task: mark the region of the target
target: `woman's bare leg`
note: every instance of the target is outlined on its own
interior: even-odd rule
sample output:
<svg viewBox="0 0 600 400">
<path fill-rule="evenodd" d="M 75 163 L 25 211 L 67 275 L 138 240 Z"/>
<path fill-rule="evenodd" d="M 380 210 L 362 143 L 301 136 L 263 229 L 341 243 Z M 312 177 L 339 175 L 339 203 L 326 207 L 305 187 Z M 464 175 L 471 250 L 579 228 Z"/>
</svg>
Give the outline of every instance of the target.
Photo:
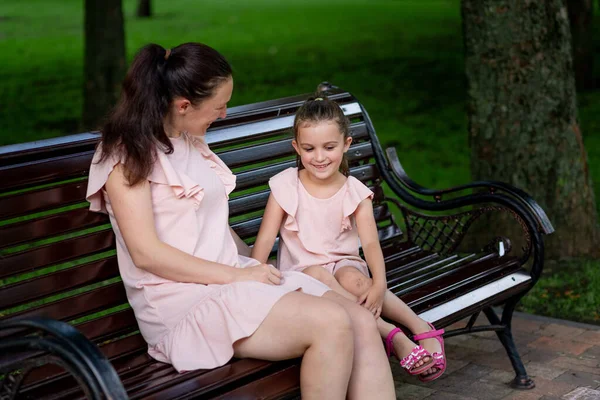
<svg viewBox="0 0 600 400">
<path fill-rule="evenodd" d="M 344 308 L 332 301 L 298 292 L 291 292 L 282 297 L 274 306 L 259 328 L 250 337 L 237 341 L 234 345 L 235 356 L 241 358 L 248 357 L 275 361 L 303 356 L 301 368 L 301 390 L 303 399 L 345 399 L 353 364 L 354 346 L 352 320 Z"/>
<path fill-rule="evenodd" d="M 348 399 L 395 399 L 395 391 L 392 373 L 381 342 L 375 319 L 367 310 L 337 293 L 331 291 L 322 296 L 339 304 L 346 309 L 352 320 L 354 335 L 354 362 L 348 390 Z"/>
<path fill-rule="evenodd" d="M 417 314 L 400 299 L 388 290 L 385 293 L 382 310 L 382 315 L 405 326 L 414 334 L 426 332 L 430 330 L 430 328 L 425 321 L 421 319 Z M 335 276 L 341 286 L 354 295 L 359 297 L 370 288 L 372 284 L 372 280 L 353 267 L 349 266 L 340 268 L 336 273 Z M 415 345 L 409 338 L 401 334 L 396 334 L 393 339 L 393 343 L 397 354 L 408 354 Z M 426 339 L 419 342 L 423 347 L 431 353 L 441 351 L 441 347 L 436 339 Z M 378 326 L 384 339 L 394 327 L 393 325 L 383 321 Z M 427 358 L 418 362 L 416 368 L 430 361 Z M 424 374 L 429 374 L 435 372 L 435 368 L 426 370 Z"/>
</svg>

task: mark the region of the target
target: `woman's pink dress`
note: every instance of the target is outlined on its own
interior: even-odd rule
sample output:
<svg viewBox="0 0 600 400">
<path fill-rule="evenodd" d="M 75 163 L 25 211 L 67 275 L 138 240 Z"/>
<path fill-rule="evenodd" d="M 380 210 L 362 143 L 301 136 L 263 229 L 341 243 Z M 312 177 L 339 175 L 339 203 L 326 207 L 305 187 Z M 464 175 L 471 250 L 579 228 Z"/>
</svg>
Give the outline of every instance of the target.
<svg viewBox="0 0 600 400">
<path fill-rule="evenodd" d="M 309 294 L 320 296 L 330 289 L 318 281 L 300 273 L 285 273 L 283 285 L 275 286 L 252 281 L 218 285 L 175 282 L 153 274 L 135 266 L 125 244 L 104 186 L 113 168 L 121 160 L 114 158 L 98 163 L 101 153 L 101 145 L 97 150 L 90 170 L 87 196 L 91 210 L 108 214 L 115 233 L 118 263 L 128 299 L 135 313 L 141 332 L 149 347 L 149 355 L 160 361 L 170 363 L 179 371 L 222 366 L 233 356 L 233 343 L 254 333 L 278 300 L 288 292 L 300 289 Z M 166 154 L 159 150 L 156 162 L 149 177 L 156 231 L 162 241 L 178 249 L 203 259 L 241 268 L 259 264 L 256 260 L 239 255 L 228 225 L 228 195 L 234 189 L 236 178 L 223 162 L 210 150 L 203 139 L 184 134 L 173 140 L 174 153 Z"/>
<path fill-rule="evenodd" d="M 373 192 L 361 182 L 352 176 L 348 177 L 344 185 L 331 197 L 324 199 L 314 197 L 307 191 L 300 181 L 297 168 L 289 168 L 271 178 L 269 182 L 272 195 L 280 206 L 287 214 L 280 228 L 279 269 L 283 271 L 301 271 L 310 266 L 322 266 L 333 274 L 341 267 L 351 266 L 356 268 L 369 277 L 367 265 L 359 254 L 359 239 L 353 214 L 362 200 L 373 197 Z"/>
</svg>

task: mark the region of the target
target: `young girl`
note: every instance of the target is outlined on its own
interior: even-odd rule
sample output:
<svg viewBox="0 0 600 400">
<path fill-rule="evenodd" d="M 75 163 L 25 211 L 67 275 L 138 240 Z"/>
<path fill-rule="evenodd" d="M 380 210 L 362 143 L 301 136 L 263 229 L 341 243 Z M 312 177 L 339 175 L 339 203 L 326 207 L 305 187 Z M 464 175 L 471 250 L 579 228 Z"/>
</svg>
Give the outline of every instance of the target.
<svg viewBox="0 0 600 400">
<path fill-rule="evenodd" d="M 297 168 L 290 168 L 274 176 L 269 183 L 271 191 L 257 239 L 252 251 L 252 257 L 265 264 L 278 233 L 281 233 L 279 268 L 283 271 L 301 271 L 319 280 L 346 297 L 358 302 L 374 314 L 381 335 L 385 339 L 388 356 L 392 353 L 400 360 L 400 364 L 409 374 L 416 375 L 423 381 L 431 381 L 440 377 L 446 368 L 442 336 L 443 330 L 438 330 L 418 317 L 408 306 L 387 289 L 384 260 L 378 237 L 372 204 L 373 193 L 357 179 L 349 175 L 349 169 L 345 155 L 353 139 L 349 135 L 349 122 L 338 105 L 324 97 L 316 97 L 308 100 L 297 112 L 294 123 L 294 139 L 292 144 L 297 153 Z M 412 338 L 421 345 L 416 345 L 395 326 L 381 319 L 380 314 L 402 324 L 413 332 L 422 332 Z M 367 262 L 359 257 L 359 238 Z"/>
</svg>

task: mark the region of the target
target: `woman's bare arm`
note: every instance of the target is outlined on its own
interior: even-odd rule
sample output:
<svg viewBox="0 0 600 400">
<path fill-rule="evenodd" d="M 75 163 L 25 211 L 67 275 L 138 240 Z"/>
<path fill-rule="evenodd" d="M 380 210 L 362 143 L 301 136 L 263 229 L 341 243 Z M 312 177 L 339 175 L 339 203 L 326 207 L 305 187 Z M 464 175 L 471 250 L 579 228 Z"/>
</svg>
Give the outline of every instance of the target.
<svg viewBox="0 0 600 400">
<path fill-rule="evenodd" d="M 140 268 L 162 277 L 175 281 L 208 284 L 223 284 L 241 280 L 254 280 L 275 283 L 273 277 L 277 275 L 279 271 L 273 272 L 264 266 L 242 269 L 213 262 L 199 258 L 175 248 L 163 242 L 158 238 L 155 228 L 151 199 L 150 184 L 146 181 L 133 187 L 129 186 L 124 175 L 122 165 L 118 164 L 110 175 L 105 186 L 120 230 L 123 236 L 125 243 L 135 265 Z"/>
</svg>

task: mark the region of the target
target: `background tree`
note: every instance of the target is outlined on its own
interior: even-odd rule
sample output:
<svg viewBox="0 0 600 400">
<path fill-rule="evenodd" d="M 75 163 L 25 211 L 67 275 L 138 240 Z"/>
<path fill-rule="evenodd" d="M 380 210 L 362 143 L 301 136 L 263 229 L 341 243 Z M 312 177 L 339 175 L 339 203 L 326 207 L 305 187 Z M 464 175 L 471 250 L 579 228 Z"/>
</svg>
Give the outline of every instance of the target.
<svg viewBox="0 0 600 400">
<path fill-rule="evenodd" d="M 593 67 L 594 55 L 593 30 L 593 0 L 566 0 L 569 18 L 572 41 L 572 50 L 576 84 L 579 89 L 592 89 L 594 85 Z"/>
<path fill-rule="evenodd" d="M 122 5 L 122 0 L 85 0 L 85 47 L 84 70 L 84 96 L 83 129 L 93 129 L 97 128 L 101 120 L 115 103 L 117 99 L 121 83 L 126 71 L 125 46 L 125 38 Z"/>
<path fill-rule="evenodd" d="M 151 0 L 139 0 L 137 11 L 137 16 L 142 18 L 147 17 L 151 17 L 152 14 L 151 9 Z"/>
<path fill-rule="evenodd" d="M 556 229 L 555 233 L 548 237 L 546 249 L 550 257 L 588 256 L 597 252 L 600 241 L 592 184 L 588 171 L 587 156 L 577 118 L 575 83 L 573 77 L 570 34 L 567 11 L 562 0 L 462 0 L 462 11 L 468 98 L 468 115 L 471 150 L 471 170 L 474 179 L 491 179 L 509 182 L 529 192 L 547 212 Z"/>
</svg>

